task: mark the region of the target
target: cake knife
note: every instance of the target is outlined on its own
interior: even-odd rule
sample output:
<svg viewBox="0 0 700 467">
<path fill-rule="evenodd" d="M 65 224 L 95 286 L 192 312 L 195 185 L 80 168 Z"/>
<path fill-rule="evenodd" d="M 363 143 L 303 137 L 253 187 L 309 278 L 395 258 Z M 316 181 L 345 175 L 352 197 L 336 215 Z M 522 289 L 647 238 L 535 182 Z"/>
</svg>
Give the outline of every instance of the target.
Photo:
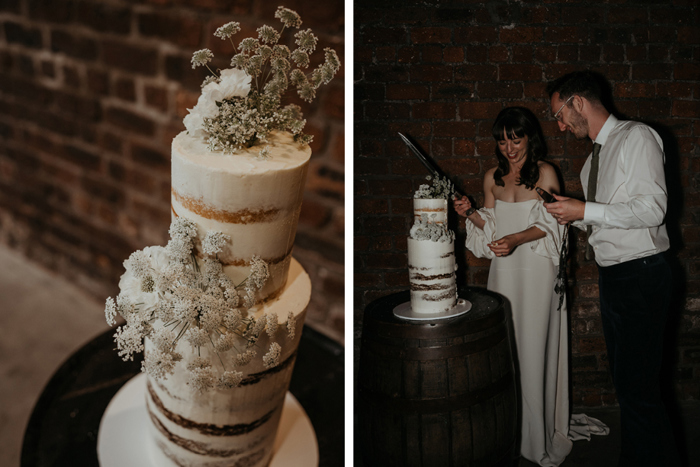
<svg viewBox="0 0 700 467">
<path fill-rule="evenodd" d="M 403 141 L 407 146 L 420 161 L 428 170 L 432 176 L 439 178 L 444 177 L 450 179 L 445 176 L 435 164 L 435 163 L 428 158 L 410 139 L 400 132 L 397 132 Z M 453 197 L 453 199 L 461 198 L 463 195 L 455 190 Z"/>
</svg>

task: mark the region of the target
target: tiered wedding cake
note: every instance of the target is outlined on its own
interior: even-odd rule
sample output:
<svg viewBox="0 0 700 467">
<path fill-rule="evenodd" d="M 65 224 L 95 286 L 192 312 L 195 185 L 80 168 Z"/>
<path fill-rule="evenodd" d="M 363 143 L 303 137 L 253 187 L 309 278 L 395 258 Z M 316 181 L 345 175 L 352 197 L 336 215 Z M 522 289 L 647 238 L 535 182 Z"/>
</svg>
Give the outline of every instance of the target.
<svg viewBox="0 0 700 467">
<path fill-rule="evenodd" d="M 454 232 L 447 228 L 447 199 L 424 199 L 414 198 L 414 221 L 408 240 L 408 260 L 411 307 L 414 313 L 429 314 L 449 311 L 454 307 L 457 301 L 456 278 L 455 274 L 456 266 L 454 251 Z"/>
<path fill-rule="evenodd" d="M 301 133 L 305 122 L 297 105 L 280 106 L 281 96 L 289 85 L 296 87 L 301 98 L 311 102 L 319 85 L 328 83 L 341 65 L 334 51 L 325 48 L 325 61 L 308 76 L 300 70 L 307 67 L 318 40 L 309 29 L 295 34 L 297 50 L 278 44 L 280 33 L 268 26 L 261 26 L 256 39 L 246 37 L 238 46 L 230 68 L 204 80 L 200 98 L 185 120 L 186 130 L 172 142 L 172 219 L 169 244 L 165 247 L 148 247 L 129 256 L 120 284 L 121 294 L 106 301 L 107 320 L 113 325 L 118 314 L 127 322 L 114 335 L 120 355 L 127 360 L 144 351 L 143 371 L 147 374 L 147 409 L 151 422 L 152 448 L 157 465 L 198 466 L 268 466 L 293 367 L 311 291 L 309 276 L 291 256 L 310 154 L 309 137 Z M 280 7 L 275 15 L 288 28 L 299 28 L 301 21 L 294 11 Z M 214 55 L 207 48 L 193 54 L 193 66 L 208 66 Z M 214 35 L 227 40 L 241 29 L 234 21 L 219 28 Z"/>
</svg>

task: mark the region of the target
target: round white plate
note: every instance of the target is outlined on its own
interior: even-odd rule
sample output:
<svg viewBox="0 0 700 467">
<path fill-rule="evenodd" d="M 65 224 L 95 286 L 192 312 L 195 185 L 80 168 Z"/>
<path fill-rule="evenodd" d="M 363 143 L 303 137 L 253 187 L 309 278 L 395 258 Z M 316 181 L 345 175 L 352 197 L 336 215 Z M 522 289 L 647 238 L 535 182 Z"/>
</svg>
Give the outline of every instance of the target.
<svg viewBox="0 0 700 467">
<path fill-rule="evenodd" d="M 425 321 L 429 321 L 455 317 L 463 314 L 471 310 L 472 304 L 468 300 L 458 299 L 456 305 L 451 309 L 447 311 L 436 313 L 417 313 L 412 310 L 410 301 L 402 303 L 393 309 L 393 314 L 398 318 L 408 320 Z"/>
<path fill-rule="evenodd" d="M 129 381 L 121 388 L 110 402 L 102 418 L 98 432 L 97 451 L 100 467 L 154 467 L 150 457 L 150 453 L 148 428 L 150 423 L 146 406 L 146 375 L 141 373 Z M 275 442 L 270 467 L 317 467 L 319 460 L 317 439 L 312 424 L 301 405 L 291 393 L 287 392 Z"/>
</svg>

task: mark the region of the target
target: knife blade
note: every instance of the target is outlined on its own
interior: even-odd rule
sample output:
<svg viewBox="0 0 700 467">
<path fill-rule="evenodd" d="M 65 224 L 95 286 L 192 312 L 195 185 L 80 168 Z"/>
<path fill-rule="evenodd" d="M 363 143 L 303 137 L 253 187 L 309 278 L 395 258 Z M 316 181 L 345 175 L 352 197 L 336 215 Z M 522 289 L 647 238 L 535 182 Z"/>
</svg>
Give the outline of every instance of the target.
<svg viewBox="0 0 700 467">
<path fill-rule="evenodd" d="M 439 178 L 443 177 L 447 178 L 435 164 L 408 138 L 400 132 L 397 132 L 403 141 L 407 146 L 419 160 L 428 170 L 432 176 Z M 460 199 L 463 195 L 455 190 L 453 197 L 455 200 L 458 196 Z"/>
</svg>

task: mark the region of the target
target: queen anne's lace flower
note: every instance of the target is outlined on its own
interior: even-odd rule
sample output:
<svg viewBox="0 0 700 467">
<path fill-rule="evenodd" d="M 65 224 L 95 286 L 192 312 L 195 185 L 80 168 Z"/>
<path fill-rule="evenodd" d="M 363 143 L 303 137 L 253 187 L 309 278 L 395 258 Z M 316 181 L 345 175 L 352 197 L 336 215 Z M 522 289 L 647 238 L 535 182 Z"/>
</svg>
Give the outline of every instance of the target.
<svg viewBox="0 0 700 467">
<path fill-rule="evenodd" d="M 237 33 L 241 30 L 240 23 L 236 22 L 229 22 L 222 26 L 217 29 L 214 34 L 215 36 L 220 38 L 223 40 L 229 38 L 233 35 Z"/>
<path fill-rule="evenodd" d="M 225 371 L 221 376 L 217 382 L 217 387 L 221 389 L 230 389 L 239 386 L 243 378 L 243 373 L 235 371 Z"/>
<path fill-rule="evenodd" d="M 279 6 L 275 14 L 275 18 L 280 19 L 283 24 L 287 27 L 299 28 L 302 23 L 300 16 L 294 11 L 290 9 Z"/>
<path fill-rule="evenodd" d="M 230 241 L 230 236 L 226 235 L 221 232 L 213 231 L 208 231 L 202 243 L 202 249 L 205 254 L 214 256 L 221 252 L 226 244 Z"/>
<path fill-rule="evenodd" d="M 106 300 L 105 309 L 105 314 L 108 325 L 113 326 L 117 323 L 115 319 L 117 314 L 116 303 L 112 297 L 108 297 Z"/>
<path fill-rule="evenodd" d="M 199 66 L 205 65 L 211 61 L 214 56 L 212 52 L 208 49 L 204 49 L 197 51 L 193 54 L 192 61 L 191 59 L 193 69 Z"/>
<path fill-rule="evenodd" d="M 273 130 L 290 131 L 294 136 L 294 141 L 301 145 L 310 144 L 312 137 L 301 132 L 305 122 L 299 113 L 292 115 L 284 111 L 281 105 L 283 95 L 290 85 L 295 86 L 300 97 L 310 103 L 315 97 L 318 86 L 329 83 L 341 66 L 337 54 L 331 48 L 324 49 L 325 62 L 311 73 L 311 79 L 307 78 L 302 69 L 308 68 L 311 62 L 309 55 L 315 51 L 318 39 L 310 29 L 299 31 L 294 35 L 296 50 L 292 51 L 287 45 L 279 43 L 285 28 L 299 28 L 302 22 L 298 14 L 292 10 L 280 6 L 274 15 L 285 25 L 281 31 L 265 24 L 257 29 L 258 37 L 243 38 L 238 44 L 237 51 L 233 41 L 235 53 L 231 60 L 231 68 L 215 73 L 202 84 L 202 92 L 195 106 L 183 120 L 189 134 L 206 143 L 211 152 L 221 151 L 227 154 L 235 153 L 242 149 L 268 142 L 268 136 Z M 230 22 L 217 29 L 214 35 L 223 39 L 229 39 L 241 30 L 239 22 Z M 196 51 L 192 59 L 193 66 L 207 66 L 214 56 L 209 49 Z M 263 154 L 258 153 L 258 157 L 265 158 Z"/>
<path fill-rule="evenodd" d="M 296 325 L 296 318 L 293 313 L 293 312 L 290 311 L 288 315 L 286 325 L 289 339 L 294 339 L 295 335 Z"/>
<path fill-rule="evenodd" d="M 235 359 L 236 361 L 236 365 L 239 366 L 244 366 L 248 364 L 256 354 L 256 350 L 249 348 L 244 352 L 238 354 Z"/>
<path fill-rule="evenodd" d="M 268 313 L 266 316 L 266 332 L 270 338 L 274 338 L 275 335 L 278 329 L 278 318 L 276 313 Z"/>
<path fill-rule="evenodd" d="M 133 361 L 133 354 L 142 352 L 144 350 L 142 329 L 143 327 L 141 323 L 131 323 L 118 328 L 114 336 L 118 351 L 118 355 L 125 360 Z"/>
<path fill-rule="evenodd" d="M 278 366 L 281 352 L 281 346 L 275 342 L 272 342 L 269 349 L 268 353 L 263 357 L 263 362 L 266 368 L 272 368 Z"/>
</svg>

